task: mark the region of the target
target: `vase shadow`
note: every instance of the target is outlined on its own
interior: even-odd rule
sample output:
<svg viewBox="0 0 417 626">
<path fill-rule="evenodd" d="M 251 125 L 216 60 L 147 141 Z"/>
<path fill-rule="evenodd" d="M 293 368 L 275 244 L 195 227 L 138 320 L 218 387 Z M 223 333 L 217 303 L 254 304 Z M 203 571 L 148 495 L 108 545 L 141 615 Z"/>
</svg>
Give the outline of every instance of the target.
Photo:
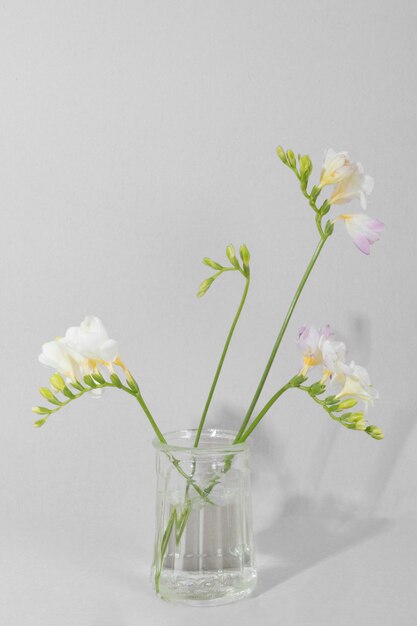
<svg viewBox="0 0 417 626">
<path fill-rule="evenodd" d="M 353 511 L 346 504 L 330 496 L 317 501 L 311 496 L 300 494 L 293 494 L 285 499 L 279 513 L 268 527 L 256 535 L 256 547 L 260 562 L 258 586 L 253 595 L 258 596 L 320 562 L 353 546 L 366 541 L 389 528 L 393 522 L 387 519 L 369 516 L 358 511 Z"/>
<path fill-rule="evenodd" d="M 397 430 L 396 437 L 391 439 L 388 454 L 376 456 L 372 490 L 365 504 L 359 505 L 333 495 L 318 494 L 318 486 L 325 475 L 330 455 L 338 435 L 336 429 L 330 429 L 321 444 L 321 453 L 310 471 L 311 477 L 308 488 L 301 492 L 296 481 L 283 460 L 285 456 L 281 445 L 265 430 L 259 429 L 257 436 L 251 444 L 256 461 L 253 465 L 252 477 L 255 490 L 254 496 L 262 501 L 256 492 L 272 473 L 281 488 L 269 516 L 270 520 L 267 527 L 256 533 L 255 544 L 258 557 L 258 584 L 251 597 L 257 597 L 289 579 L 321 562 L 354 546 L 370 540 L 377 535 L 387 531 L 396 522 L 378 514 L 378 507 L 383 491 L 382 483 L 387 484 L 412 426 L 410 415 Z M 224 411 L 233 427 L 240 422 L 240 413 L 227 406 Z M 381 473 L 385 480 L 376 480 Z"/>
</svg>

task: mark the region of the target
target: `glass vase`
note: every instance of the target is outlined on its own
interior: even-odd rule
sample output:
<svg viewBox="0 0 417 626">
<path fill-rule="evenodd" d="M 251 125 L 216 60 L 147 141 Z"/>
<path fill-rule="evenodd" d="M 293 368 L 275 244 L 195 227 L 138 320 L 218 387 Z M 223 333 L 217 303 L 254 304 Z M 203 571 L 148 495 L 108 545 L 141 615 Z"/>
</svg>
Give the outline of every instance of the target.
<svg viewBox="0 0 417 626">
<path fill-rule="evenodd" d="M 198 605 L 213 605 L 225 603 L 242 598 L 249 594 L 256 584 L 251 505 L 249 448 L 247 443 L 233 444 L 235 433 L 225 430 L 213 429 L 202 432 L 198 447 L 194 447 L 196 430 L 184 430 L 166 434 L 167 445 L 155 439 L 157 480 L 156 513 L 156 534 L 152 576 L 157 594 L 165 600 Z"/>
</svg>

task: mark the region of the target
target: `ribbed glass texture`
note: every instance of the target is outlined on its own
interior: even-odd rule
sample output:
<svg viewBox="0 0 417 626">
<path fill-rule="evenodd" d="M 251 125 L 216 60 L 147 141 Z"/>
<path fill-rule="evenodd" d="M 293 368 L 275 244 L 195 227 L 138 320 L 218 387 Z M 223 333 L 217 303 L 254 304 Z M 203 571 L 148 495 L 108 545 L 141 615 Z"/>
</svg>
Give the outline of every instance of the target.
<svg viewBox="0 0 417 626">
<path fill-rule="evenodd" d="M 239 599 L 249 594 L 256 584 L 251 505 L 249 451 L 247 443 L 233 445 L 235 433 L 213 428 L 202 433 L 198 448 L 194 447 L 196 431 L 186 430 L 166 434 L 167 445 L 155 440 L 157 477 L 156 522 L 155 552 L 152 574 L 157 593 L 165 600 L 195 604 L 220 604 Z"/>
</svg>

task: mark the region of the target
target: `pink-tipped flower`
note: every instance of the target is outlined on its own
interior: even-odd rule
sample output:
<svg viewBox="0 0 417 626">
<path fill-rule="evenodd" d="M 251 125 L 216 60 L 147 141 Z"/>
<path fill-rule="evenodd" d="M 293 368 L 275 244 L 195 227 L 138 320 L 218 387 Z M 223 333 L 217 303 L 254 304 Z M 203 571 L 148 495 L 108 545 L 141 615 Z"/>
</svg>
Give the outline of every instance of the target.
<svg viewBox="0 0 417 626">
<path fill-rule="evenodd" d="M 344 220 L 346 228 L 348 233 L 359 250 L 368 256 L 370 253 L 370 249 L 372 244 L 379 240 L 381 232 L 385 229 L 385 225 L 381 221 L 364 214 L 344 214 L 339 217 Z"/>
<path fill-rule="evenodd" d="M 318 330 L 313 326 L 304 326 L 300 328 L 297 341 L 298 345 L 303 357 L 303 366 L 301 373 L 305 376 L 309 369 L 323 362 L 323 357 L 321 347 L 323 341 L 331 336 L 331 330 L 329 325 L 325 325 L 322 329 Z"/>
<path fill-rule="evenodd" d="M 363 166 L 359 163 L 357 163 L 348 170 L 348 174 L 342 178 L 335 188 L 329 199 L 330 204 L 345 204 L 355 199 L 359 199 L 360 203 L 362 209 L 366 209 L 366 195 L 368 195 L 372 192 L 374 185 L 373 177 L 364 174 Z"/>
</svg>

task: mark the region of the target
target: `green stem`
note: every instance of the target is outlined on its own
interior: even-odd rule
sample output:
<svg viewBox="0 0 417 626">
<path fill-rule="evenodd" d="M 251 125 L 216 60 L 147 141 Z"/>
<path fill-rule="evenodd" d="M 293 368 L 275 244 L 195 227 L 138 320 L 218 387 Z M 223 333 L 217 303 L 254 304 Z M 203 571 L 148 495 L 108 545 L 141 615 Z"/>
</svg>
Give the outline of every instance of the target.
<svg viewBox="0 0 417 626">
<path fill-rule="evenodd" d="M 211 403 L 212 399 L 224 362 L 233 334 L 246 300 L 250 282 L 250 274 L 248 273 L 246 277 L 246 282 L 242 298 L 227 337 L 221 356 L 219 363 L 217 367 L 211 387 L 205 404 L 196 435 L 194 443 L 194 447 L 198 447 L 201 435 L 209 408 Z"/>
<path fill-rule="evenodd" d="M 272 406 L 285 391 L 286 391 L 293 386 L 289 382 L 280 389 L 280 390 L 276 392 L 260 412 L 247 429 L 239 439 L 238 443 L 244 442 L 256 427 L 268 411 Z"/>
<path fill-rule="evenodd" d="M 148 408 L 139 390 L 137 393 L 131 392 L 136 397 L 138 401 L 149 421 L 157 437 L 161 443 L 167 443 L 166 440 L 162 434 Z M 126 390 L 128 388 L 123 388 Z"/>
<path fill-rule="evenodd" d="M 277 338 L 263 374 L 249 408 L 236 437 L 235 441 L 238 442 L 240 438 L 243 434 L 251 417 L 263 388 L 286 330 L 296 305 L 307 280 L 315 264 L 328 237 L 323 234 L 317 247 L 300 282 L 289 308 Z"/>
</svg>

